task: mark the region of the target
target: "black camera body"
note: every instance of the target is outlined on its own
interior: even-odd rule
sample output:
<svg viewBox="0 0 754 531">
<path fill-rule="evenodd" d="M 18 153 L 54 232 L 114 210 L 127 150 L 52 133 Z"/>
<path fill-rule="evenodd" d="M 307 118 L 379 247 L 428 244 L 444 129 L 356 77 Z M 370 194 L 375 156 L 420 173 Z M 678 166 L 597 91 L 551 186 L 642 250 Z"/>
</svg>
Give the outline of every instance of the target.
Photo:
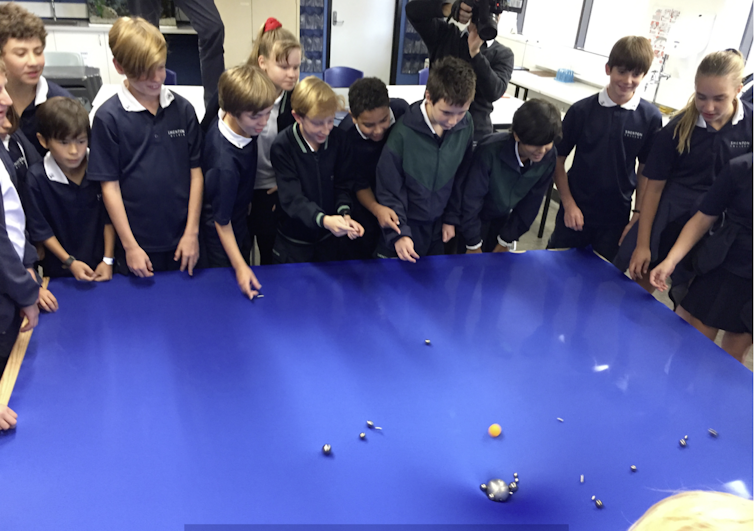
<svg viewBox="0 0 754 531">
<path fill-rule="evenodd" d="M 523 0 L 462 0 L 462 3 L 472 7 L 472 17 L 471 21 L 475 24 L 478 33 L 481 39 L 486 41 L 495 39 L 497 36 L 497 17 L 504 11 L 522 12 Z"/>
</svg>

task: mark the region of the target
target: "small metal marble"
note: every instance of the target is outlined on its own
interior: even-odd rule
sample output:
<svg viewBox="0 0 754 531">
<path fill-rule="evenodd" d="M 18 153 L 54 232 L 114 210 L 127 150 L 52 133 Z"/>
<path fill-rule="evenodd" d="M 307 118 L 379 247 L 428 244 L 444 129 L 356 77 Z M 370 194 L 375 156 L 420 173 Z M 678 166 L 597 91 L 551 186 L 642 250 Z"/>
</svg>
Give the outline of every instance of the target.
<svg viewBox="0 0 754 531">
<path fill-rule="evenodd" d="M 580 483 L 584 483 L 584 476 L 583 473 L 580 477 Z"/>
<path fill-rule="evenodd" d="M 518 489 L 518 484 L 514 482 L 512 482 L 508 484 L 508 488 L 511 494 L 516 492 Z"/>
<path fill-rule="evenodd" d="M 431 343 L 429 339 L 425 339 L 425 345 L 430 345 Z"/>
<path fill-rule="evenodd" d="M 365 438 L 366 440 L 366 433 L 362 432 L 359 435 L 360 439 L 364 440 Z"/>
<path fill-rule="evenodd" d="M 563 422 L 565 421 L 561 418 L 557 418 L 557 419 L 559 422 Z"/>
<path fill-rule="evenodd" d="M 684 438 L 684 440 L 688 440 L 688 435 L 685 435 Z"/>
<path fill-rule="evenodd" d="M 595 501 L 596 500 L 596 496 L 593 495 L 591 498 L 592 501 Z"/>
<path fill-rule="evenodd" d="M 603 508 L 603 504 L 601 500 L 597 499 L 595 502 L 596 507 L 600 509 Z"/>
<path fill-rule="evenodd" d="M 717 431 L 711 428 L 709 430 L 708 428 L 708 433 L 713 437 L 718 437 L 718 435 Z"/>
<path fill-rule="evenodd" d="M 685 439 L 681 439 L 679 442 L 681 447 L 686 447 L 687 445 L 687 443 Z"/>
<path fill-rule="evenodd" d="M 631 465 L 630 469 L 632 472 L 636 472 L 637 471 L 637 467 L 635 465 Z"/>
<path fill-rule="evenodd" d="M 330 444 L 326 444 L 322 446 L 322 451 L 324 455 L 330 455 L 331 453 L 331 446 Z"/>
</svg>

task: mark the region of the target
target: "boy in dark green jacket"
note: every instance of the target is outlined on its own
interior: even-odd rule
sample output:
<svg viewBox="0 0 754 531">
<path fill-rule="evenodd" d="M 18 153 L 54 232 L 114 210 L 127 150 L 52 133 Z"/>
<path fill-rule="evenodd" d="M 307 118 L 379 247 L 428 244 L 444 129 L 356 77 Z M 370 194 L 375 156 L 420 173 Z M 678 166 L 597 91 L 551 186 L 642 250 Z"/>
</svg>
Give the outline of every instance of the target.
<svg viewBox="0 0 754 531">
<path fill-rule="evenodd" d="M 455 225 L 460 225 L 461 197 L 461 177 L 466 172 L 471 160 L 473 133 L 473 123 L 468 111 L 475 89 L 475 73 L 469 65 L 457 58 L 447 57 L 433 65 L 429 74 L 424 101 L 413 103 L 392 129 L 377 166 L 377 199 L 379 203 L 393 209 L 399 218 L 400 234 L 391 228 L 383 229 L 382 241 L 376 252 L 379 257 L 396 257 L 414 263 L 420 256 L 443 254 L 443 244 L 455 236 Z"/>
<path fill-rule="evenodd" d="M 466 244 L 466 253 L 503 252 L 515 249 L 515 242 L 529 229 L 539 210 L 544 195 L 551 184 L 556 164 L 557 153 L 552 144 L 560 140 L 562 132 L 560 113 L 553 105 L 543 100 L 533 99 L 524 103 L 514 114 L 511 131 L 488 136 L 477 146 L 468 176 L 464 180 L 461 232 Z"/>
</svg>

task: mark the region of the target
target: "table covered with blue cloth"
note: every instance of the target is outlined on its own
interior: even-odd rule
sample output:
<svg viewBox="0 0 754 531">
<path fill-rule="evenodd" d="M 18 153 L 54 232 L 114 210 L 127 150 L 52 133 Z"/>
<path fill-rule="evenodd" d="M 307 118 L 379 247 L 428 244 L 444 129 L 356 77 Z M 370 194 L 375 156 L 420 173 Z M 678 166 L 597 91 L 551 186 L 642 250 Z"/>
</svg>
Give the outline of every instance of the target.
<svg viewBox="0 0 754 531">
<path fill-rule="evenodd" d="M 18 428 L 0 436 L 1 523 L 4 530 L 180 530 L 267 529 L 256 524 L 354 524 L 340 530 L 363 529 L 355 524 L 427 524 L 426 530 L 457 523 L 456 531 L 497 523 L 502 530 L 625 530 L 655 502 L 680 490 L 707 489 L 752 496 L 752 373 L 607 263 L 585 251 L 533 251 L 522 253 L 426 257 L 413 264 L 390 260 L 255 267 L 265 297 L 250 302 L 241 295 L 231 269 L 158 274 L 151 280 L 119 277 L 98 286 L 57 279 L 49 286 L 61 304 L 58 313 L 43 316 L 34 332 L 9 405 L 19 413 Z M 502 503 L 489 501 L 479 485 L 497 477 L 511 483 L 518 476 L 518 490 Z M 503 432 L 495 439 L 486 431 L 495 422 Z"/>
</svg>

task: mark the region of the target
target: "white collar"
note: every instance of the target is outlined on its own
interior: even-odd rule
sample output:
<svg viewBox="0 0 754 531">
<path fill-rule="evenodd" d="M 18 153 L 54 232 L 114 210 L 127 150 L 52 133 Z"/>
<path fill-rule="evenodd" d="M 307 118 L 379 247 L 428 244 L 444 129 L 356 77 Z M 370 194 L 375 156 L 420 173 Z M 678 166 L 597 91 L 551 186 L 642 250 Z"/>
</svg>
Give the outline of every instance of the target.
<svg viewBox="0 0 754 531">
<path fill-rule="evenodd" d="M 10 134 L 6 134 L 2 140 L 3 145 L 5 146 L 6 150 L 9 150 L 9 145 L 11 136 Z"/>
<path fill-rule="evenodd" d="M 303 133 L 303 131 L 301 131 L 301 137 L 307 145 L 311 151 L 311 152 L 315 152 L 318 150 L 315 150 L 311 144 L 308 141 Z M 320 146 L 321 148 L 321 145 Z"/>
<path fill-rule="evenodd" d="M 223 119 L 226 114 L 221 108 L 218 112 L 218 128 L 222 136 L 237 148 L 242 149 L 252 141 L 251 137 L 247 138 L 234 132 L 223 120 Z"/>
<path fill-rule="evenodd" d="M 736 126 L 744 117 L 744 107 L 740 99 L 740 95 L 736 95 L 736 111 L 731 121 L 731 126 Z M 700 113 L 697 119 L 696 127 L 707 128 L 707 123 Z"/>
<path fill-rule="evenodd" d="M 125 79 L 120 86 L 117 94 L 121 104 L 126 111 L 131 112 L 138 112 L 146 110 L 146 109 L 133 95 L 126 86 L 126 82 Z M 159 102 L 161 107 L 164 108 L 168 107 L 174 99 L 173 93 L 164 85 L 162 85 L 160 93 Z"/>
<path fill-rule="evenodd" d="M 520 167 L 524 167 L 525 165 L 522 161 L 520 157 L 519 150 L 519 142 L 515 140 L 515 149 L 514 149 L 517 160 Z"/>
<path fill-rule="evenodd" d="M 610 99 L 608 94 L 607 87 L 604 87 L 598 96 L 598 101 L 601 106 L 606 107 L 614 107 L 619 105 Z M 637 89 L 634 94 L 630 100 L 619 107 L 633 111 L 637 109 L 639 105 L 641 100 L 641 96 Z"/>
<path fill-rule="evenodd" d="M 390 118 L 389 127 L 392 127 L 396 121 L 392 109 L 389 108 Z M 369 140 L 369 138 L 363 134 L 363 133 L 358 126 L 358 125 L 354 120 L 354 127 L 355 125 L 357 131 L 364 140 Z"/>
<path fill-rule="evenodd" d="M 49 151 L 44 157 L 44 166 L 45 172 L 49 180 L 55 182 L 67 185 L 71 183 L 65 175 Z"/>
<path fill-rule="evenodd" d="M 425 98 L 420 105 L 420 109 L 423 115 L 425 122 L 434 136 L 438 136 L 432 125 L 430 120 L 429 119 L 426 109 L 426 98 Z"/>
<path fill-rule="evenodd" d="M 36 88 L 35 102 L 34 103 L 35 107 L 38 106 L 47 101 L 47 97 L 49 88 L 47 80 L 44 76 L 40 76 Z"/>
</svg>

